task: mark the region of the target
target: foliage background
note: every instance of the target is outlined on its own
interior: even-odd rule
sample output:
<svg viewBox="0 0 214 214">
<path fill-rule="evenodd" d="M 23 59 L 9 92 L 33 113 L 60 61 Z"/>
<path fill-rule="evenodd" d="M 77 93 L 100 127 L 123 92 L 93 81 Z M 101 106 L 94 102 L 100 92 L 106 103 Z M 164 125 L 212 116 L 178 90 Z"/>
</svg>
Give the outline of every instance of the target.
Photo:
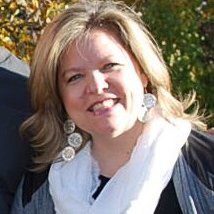
<svg viewBox="0 0 214 214">
<path fill-rule="evenodd" d="M 207 109 L 210 114 L 214 109 L 214 80 L 213 76 L 214 60 L 214 1 L 190 0 L 134 0 L 136 1 L 128 0 L 125 2 L 135 6 L 141 14 L 144 21 L 158 42 L 171 72 L 175 92 L 184 94 L 191 90 L 197 91 L 197 97 L 202 107 Z M 50 22 L 53 17 L 60 11 L 75 1 L 65 0 L 0 0 L 0 46 L 4 46 L 24 61 L 30 63 L 36 43 L 45 25 Z M 210 121 L 210 126 L 214 125 L 214 121 Z"/>
</svg>

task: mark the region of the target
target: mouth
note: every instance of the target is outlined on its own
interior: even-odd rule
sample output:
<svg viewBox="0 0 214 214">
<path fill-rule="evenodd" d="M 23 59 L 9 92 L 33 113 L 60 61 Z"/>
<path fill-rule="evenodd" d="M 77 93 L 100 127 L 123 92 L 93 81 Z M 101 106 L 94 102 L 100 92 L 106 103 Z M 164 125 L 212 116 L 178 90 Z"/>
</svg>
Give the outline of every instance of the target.
<svg viewBox="0 0 214 214">
<path fill-rule="evenodd" d="M 109 99 L 105 99 L 101 101 L 96 102 L 89 107 L 88 110 L 89 111 L 94 113 L 98 112 L 111 108 L 118 103 L 120 99 L 118 98 L 107 98 Z"/>
</svg>

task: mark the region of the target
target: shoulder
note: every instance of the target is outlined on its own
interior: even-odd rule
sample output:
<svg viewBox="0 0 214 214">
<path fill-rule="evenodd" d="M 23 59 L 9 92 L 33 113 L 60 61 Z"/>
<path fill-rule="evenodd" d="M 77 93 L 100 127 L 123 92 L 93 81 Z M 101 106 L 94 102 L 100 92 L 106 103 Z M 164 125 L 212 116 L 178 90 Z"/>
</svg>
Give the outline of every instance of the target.
<svg viewBox="0 0 214 214">
<path fill-rule="evenodd" d="M 50 213 L 50 214 L 54 213 L 54 207 L 53 202 L 51 196 L 49 192 L 48 175 L 49 169 L 39 173 L 31 172 L 27 172 L 23 178 L 18 188 L 18 189 L 12 208 L 12 213 L 16 214 L 27 213 L 33 214 L 38 212 L 42 214 L 42 210 L 46 213 Z"/>
<path fill-rule="evenodd" d="M 24 206 L 30 202 L 33 198 L 34 195 L 40 191 L 42 190 L 40 189 L 46 189 L 48 192 L 48 177 L 49 169 L 48 169 L 44 171 L 39 173 L 35 172 L 30 172 L 30 171 L 25 174 L 23 181 L 22 189 L 23 189 L 22 199 L 23 205 Z"/>
<path fill-rule="evenodd" d="M 183 156 L 185 160 L 193 172 L 203 184 L 207 186 L 209 189 L 213 189 L 214 179 L 214 135 L 209 134 L 209 133 L 196 130 L 192 130 L 188 138 L 187 143 L 183 146 L 182 151 Z"/>
<path fill-rule="evenodd" d="M 19 59 L 6 49 L 4 47 L 0 47 L 0 67 L 8 70 L 17 74 L 19 74 L 23 76 L 29 76 L 30 70 L 29 66 L 26 63 Z"/>
</svg>

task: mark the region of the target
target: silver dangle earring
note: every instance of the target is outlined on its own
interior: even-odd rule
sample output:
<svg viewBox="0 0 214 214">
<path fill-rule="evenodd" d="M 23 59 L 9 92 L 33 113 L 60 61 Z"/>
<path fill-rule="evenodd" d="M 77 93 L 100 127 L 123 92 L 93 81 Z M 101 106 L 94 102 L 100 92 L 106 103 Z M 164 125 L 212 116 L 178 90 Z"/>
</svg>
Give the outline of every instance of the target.
<svg viewBox="0 0 214 214">
<path fill-rule="evenodd" d="M 156 97 L 153 94 L 149 93 L 145 93 L 143 98 L 142 105 L 138 114 L 138 120 L 144 123 L 145 122 L 146 122 L 148 118 L 147 119 L 147 115 L 149 111 L 149 110 L 155 106 L 157 101 Z"/>
<path fill-rule="evenodd" d="M 143 100 L 144 104 L 148 110 L 149 110 L 155 106 L 157 101 L 156 97 L 152 94 L 151 93 L 148 93 L 144 94 L 144 99 Z"/>
<path fill-rule="evenodd" d="M 70 119 L 67 119 L 64 124 L 64 131 L 67 136 L 67 144 L 68 144 L 62 151 L 62 157 L 64 161 L 68 161 L 72 160 L 75 156 L 76 150 L 80 148 L 82 144 L 83 140 L 83 139 L 80 133 L 74 132 L 76 127 L 74 122 Z"/>
</svg>

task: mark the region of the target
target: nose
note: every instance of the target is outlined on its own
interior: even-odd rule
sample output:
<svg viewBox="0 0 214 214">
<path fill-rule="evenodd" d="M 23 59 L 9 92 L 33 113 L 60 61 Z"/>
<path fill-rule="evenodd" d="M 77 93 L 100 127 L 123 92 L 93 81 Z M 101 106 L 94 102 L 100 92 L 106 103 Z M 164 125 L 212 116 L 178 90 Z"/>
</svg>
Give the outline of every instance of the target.
<svg viewBox="0 0 214 214">
<path fill-rule="evenodd" d="M 92 93 L 101 94 L 109 88 L 109 85 L 107 81 L 106 82 L 105 74 L 104 74 L 98 70 L 95 70 L 91 71 L 89 76 L 88 79 L 87 90 L 86 88 L 87 93 Z"/>
</svg>

